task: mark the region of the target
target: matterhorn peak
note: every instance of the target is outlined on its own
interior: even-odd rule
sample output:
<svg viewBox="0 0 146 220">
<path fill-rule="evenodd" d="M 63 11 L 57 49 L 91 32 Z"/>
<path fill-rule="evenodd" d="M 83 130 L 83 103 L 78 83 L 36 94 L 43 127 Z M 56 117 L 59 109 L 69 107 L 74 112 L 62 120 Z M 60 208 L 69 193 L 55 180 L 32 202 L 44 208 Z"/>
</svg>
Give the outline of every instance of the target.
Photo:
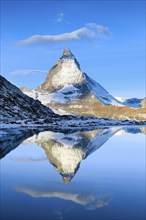
<svg viewBox="0 0 146 220">
<path fill-rule="evenodd" d="M 65 48 L 62 55 L 60 59 L 62 60 L 67 59 L 75 59 L 75 58 L 71 51 L 67 48 Z"/>
<path fill-rule="evenodd" d="M 67 48 L 65 48 L 63 52 L 64 57 L 65 56 L 68 56 L 73 55 L 71 51 Z"/>
<path fill-rule="evenodd" d="M 70 50 L 67 48 L 65 48 L 63 52 L 63 55 L 61 56 L 59 62 L 60 60 L 62 64 L 63 61 L 63 63 L 65 62 L 69 63 L 68 62 L 74 63 L 79 70 L 80 70 L 80 66 L 77 60 Z"/>
<path fill-rule="evenodd" d="M 81 71 L 80 66 L 77 60 L 70 50 L 66 48 L 66 50 L 65 48 L 61 57 L 57 62 L 51 69 L 48 74 L 44 83 L 35 90 L 40 91 L 46 91 L 49 93 L 47 94 L 52 94 L 49 102 L 54 102 L 54 98 L 56 103 L 66 103 L 73 102 L 77 100 L 83 99 L 83 97 L 87 97 L 87 94 L 93 99 L 105 105 L 117 105 L 122 106 L 123 104 L 117 100 L 112 96 L 99 84 L 93 80 L 86 74 Z"/>
</svg>

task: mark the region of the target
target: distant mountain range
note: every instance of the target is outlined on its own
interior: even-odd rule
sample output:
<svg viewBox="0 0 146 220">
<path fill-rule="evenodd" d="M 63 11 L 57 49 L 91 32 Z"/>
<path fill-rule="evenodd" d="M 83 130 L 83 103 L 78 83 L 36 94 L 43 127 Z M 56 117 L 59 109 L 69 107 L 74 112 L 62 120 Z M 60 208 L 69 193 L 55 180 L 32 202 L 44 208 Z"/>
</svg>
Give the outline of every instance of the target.
<svg viewBox="0 0 146 220">
<path fill-rule="evenodd" d="M 129 106 L 133 108 L 145 108 L 145 106 L 144 102 L 146 102 L 146 98 L 144 99 L 133 98 L 129 98 L 115 97 L 115 98 L 121 102 L 126 106 Z"/>
<path fill-rule="evenodd" d="M 44 83 L 37 88 L 32 90 L 25 88 L 20 88 L 24 93 L 34 99 L 38 99 L 42 104 L 47 106 L 51 108 L 55 112 L 59 114 L 72 114 L 112 119 L 115 120 L 128 120 L 145 121 L 145 109 L 142 107 L 145 107 L 145 99 L 139 99 L 135 98 L 129 99 L 116 98 L 109 94 L 101 85 L 90 78 L 87 74 L 82 72 L 79 64 L 77 60 L 70 50 L 65 49 L 61 57 L 51 69 L 48 74 Z"/>
</svg>

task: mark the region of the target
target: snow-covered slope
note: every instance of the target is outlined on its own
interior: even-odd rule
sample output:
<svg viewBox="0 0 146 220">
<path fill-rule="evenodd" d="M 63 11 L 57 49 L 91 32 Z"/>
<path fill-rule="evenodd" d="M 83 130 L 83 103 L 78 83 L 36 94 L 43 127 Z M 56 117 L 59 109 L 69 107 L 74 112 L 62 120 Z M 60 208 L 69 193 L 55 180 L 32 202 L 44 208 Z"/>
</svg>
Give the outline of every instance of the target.
<svg viewBox="0 0 146 220">
<path fill-rule="evenodd" d="M 27 95 L 34 99 L 38 99 L 42 104 L 46 105 L 50 103 L 58 103 L 65 104 L 76 99 L 77 97 L 81 95 L 81 93 L 79 89 L 71 85 L 67 85 L 62 88 L 56 91 L 57 92 L 50 93 L 47 91 L 43 90 L 39 91 L 33 90 L 26 91 L 26 89 L 22 88 L 21 87 L 21 91 L 25 93 Z"/>
<path fill-rule="evenodd" d="M 85 74 L 84 73 L 85 77 L 85 80 L 86 84 L 90 91 L 94 94 L 97 99 L 105 105 L 111 105 L 118 106 L 122 106 L 122 103 L 115 98 L 111 95 L 98 83 Z"/>
</svg>

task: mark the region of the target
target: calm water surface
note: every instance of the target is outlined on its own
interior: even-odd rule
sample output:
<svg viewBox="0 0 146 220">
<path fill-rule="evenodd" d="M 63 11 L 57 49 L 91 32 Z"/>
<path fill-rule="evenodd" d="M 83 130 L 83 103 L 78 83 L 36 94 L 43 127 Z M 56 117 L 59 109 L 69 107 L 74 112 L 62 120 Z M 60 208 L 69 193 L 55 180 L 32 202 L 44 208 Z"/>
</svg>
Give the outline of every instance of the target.
<svg viewBox="0 0 146 220">
<path fill-rule="evenodd" d="M 10 129 L 1 131 L 0 136 L 1 170 L 1 220 L 49 220 L 89 219 L 92 220 L 96 219 L 113 220 L 145 220 L 145 136 L 146 128 L 142 127 L 111 127 L 109 128 L 97 128 L 95 130 L 80 132 L 65 131 L 65 133 L 40 130 L 26 130 Z"/>
</svg>

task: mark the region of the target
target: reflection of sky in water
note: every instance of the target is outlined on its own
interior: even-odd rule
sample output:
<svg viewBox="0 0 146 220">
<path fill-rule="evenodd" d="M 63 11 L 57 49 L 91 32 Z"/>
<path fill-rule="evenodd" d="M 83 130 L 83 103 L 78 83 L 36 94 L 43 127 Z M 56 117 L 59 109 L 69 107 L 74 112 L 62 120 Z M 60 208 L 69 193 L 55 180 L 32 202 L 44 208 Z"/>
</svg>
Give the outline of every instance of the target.
<svg viewBox="0 0 146 220">
<path fill-rule="evenodd" d="M 80 166 L 69 184 L 63 184 L 62 179 L 54 167 L 57 163 L 55 157 L 54 165 L 49 163 L 48 158 L 46 154 L 48 147 L 44 148 L 34 143 L 29 142 L 21 145 L 4 157 L 1 162 L 2 215 L 6 219 L 17 219 L 18 217 L 22 219 L 75 219 L 86 219 L 140 219 L 144 219 L 145 175 L 145 137 L 143 133 L 133 134 L 129 133 L 125 134 L 120 135 L 115 135 L 110 138 L 98 149 L 88 156 L 85 160 L 81 160 Z M 94 147 L 96 146 L 95 135 L 96 132 L 86 135 L 86 140 L 88 144 L 94 141 Z M 84 152 L 88 152 L 86 147 L 84 145 Z M 60 143 L 58 138 L 55 143 Z M 66 145 L 68 142 L 64 140 Z M 99 140 L 97 137 L 98 143 L 99 145 Z M 79 139 L 82 140 L 80 135 Z M 51 155 L 52 158 L 52 150 Z"/>
</svg>

